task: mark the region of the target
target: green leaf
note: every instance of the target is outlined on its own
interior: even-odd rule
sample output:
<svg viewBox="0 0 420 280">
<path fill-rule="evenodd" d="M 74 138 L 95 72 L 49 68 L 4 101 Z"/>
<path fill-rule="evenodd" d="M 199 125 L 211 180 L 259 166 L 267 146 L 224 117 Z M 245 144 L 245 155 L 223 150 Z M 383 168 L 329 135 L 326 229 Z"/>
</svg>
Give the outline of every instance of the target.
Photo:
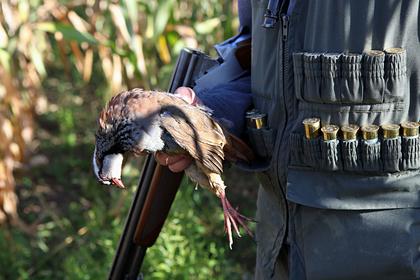
<svg viewBox="0 0 420 280">
<path fill-rule="evenodd" d="M 24 1 L 20 0 L 19 2 L 18 0 L 18 8 L 20 19 L 22 22 L 26 22 L 28 20 L 30 11 L 30 6 L 29 1 Z"/>
<path fill-rule="evenodd" d="M 164 30 L 170 17 L 171 12 L 174 4 L 174 0 L 162 0 L 164 1 L 159 1 L 159 3 L 156 14 L 155 18 L 154 27 L 154 35 L 153 33 L 154 38 L 157 38 Z"/>
<path fill-rule="evenodd" d="M 50 22 L 45 22 L 37 24 L 37 28 L 42 31 L 53 33 L 55 32 L 59 32 L 63 34 L 64 39 L 69 40 L 73 40 L 79 43 L 87 42 L 88 43 L 94 45 L 98 44 L 98 42 L 91 34 L 83 32 L 76 30 L 73 26 L 65 24 Z"/>
<path fill-rule="evenodd" d="M 30 48 L 30 53 L 32 61 L 33 62 L 37 72 L 39 73 L 41 77 L 45 77 L 46 73 L 46 69 L 44 64 L 43 59 L 41 52 L 37 49 L 35 45 L 32 45 Z"/>
<path fill-rule="evenodd" d="M 9 52 L 6 51 L 8 50 L 2 49 L 0 47 L 0 63 L 9 73 L 10 71 L 10 64 L 11 56 Z"/>
<path fill-rule="evenodd" d="M 128 16 L 131 22 L 131 25 L 134 26 L 138 21 L 138 12 L 137 1 L 135 0 L 126 0 L 125 2 L 127 9 Z"/>
<path fill-rule="evenodd" d="M 199 22 L 194 25 L 194 29 L 195 29 L 197 33 L 202 34 L 207 34 L 212 32 L 215 28 L 221 24 L 220 18 L 214 18 L 201 22 Z"/>
</svg>

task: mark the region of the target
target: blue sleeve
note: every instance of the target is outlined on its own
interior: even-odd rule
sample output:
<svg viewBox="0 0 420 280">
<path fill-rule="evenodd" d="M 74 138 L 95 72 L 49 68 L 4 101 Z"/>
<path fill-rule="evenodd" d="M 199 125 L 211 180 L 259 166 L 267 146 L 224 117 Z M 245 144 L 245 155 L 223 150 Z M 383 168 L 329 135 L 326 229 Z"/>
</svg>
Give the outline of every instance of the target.
<svg viewBox="0 0 420 280">
<path fill-rule="evenodd" d="M 227 83 L 218 85 L 211 89 L 196 93 L 200 100 L 209 108 L 213 111 L 213 116 L 223 121 L 226 120 L 231 124 L 226 128 L 231 132 L 237 136 L 239 136 L 244 132 L 245 124 L 245 113 L 250 107 L 252 102 L 251 87 L 251 79 L 249 73 L 237 79 Z"/>
</svg>

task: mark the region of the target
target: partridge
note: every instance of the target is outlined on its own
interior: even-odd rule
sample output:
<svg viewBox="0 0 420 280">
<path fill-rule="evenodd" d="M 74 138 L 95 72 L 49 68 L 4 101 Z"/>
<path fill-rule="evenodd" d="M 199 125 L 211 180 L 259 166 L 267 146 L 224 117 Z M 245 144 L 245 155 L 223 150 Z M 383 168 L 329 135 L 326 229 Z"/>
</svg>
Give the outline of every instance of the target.
<svg viewBox="0 0 420 280">
<path fill-rule="evenodd" d="M 185 171 L 186 175 L 193 181 L 212 192 L 220 198 L 224 214 L 224 226 L 228 236 L 230 249 L 233 243 L 232 230 L 240 237 L 239 227 L 242 226 L 248 234 L 253 236 L 246 224 L 250 219 L 242 215 L 231 205 L 226 197 L 226 186 L 222 178 L 224 159 L 232 162 L 241 161 L 250 162 L 253 158 L 253 153 L 245 143 L 231 134 L 212 118 L 210 110 L 202 106 L 194 106 L 189 104 L 181 98 L 164 92 L 150 91 L 145 91 L 141 89 L 133 89 L 121 93 L 113 97 L 102 111 L 99 117 L 93 161 L 95 175 L 102 184 L 109 185 L 114 185 L 120 188 L 124 188 L 121 178 L 121 172 L 124 156 L 128 154 L 139 156 L 147 153 L 164 152 L 168 154 L 182 154 L 189 155 L 193 158 L 193 162 Z"/>
</svg>

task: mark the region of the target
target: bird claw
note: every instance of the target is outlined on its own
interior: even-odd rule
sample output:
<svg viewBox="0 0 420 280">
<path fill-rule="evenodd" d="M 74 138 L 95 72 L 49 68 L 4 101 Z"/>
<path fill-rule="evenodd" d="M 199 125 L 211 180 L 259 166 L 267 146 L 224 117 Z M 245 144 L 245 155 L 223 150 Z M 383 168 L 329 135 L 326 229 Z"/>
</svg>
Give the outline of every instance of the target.
<svg viewBox="0 0 420 280">
<path fill-rule="evenodd" d="M 254 237 L 251 231 L 246 224 L 246 222 L 255 221 L 243 215 L 238 212 L 238 208 L 233 208 L 223 193 L 220 197 L 223 209 L 224 215 L 224 220 L 225 232 L 228 234 L 229 246 L 231 250 L 233 243 L 232 226 L 238 237 L 242 237 L 239 230 L 239 226 L 242 226 L 249 236 Z"/>
</svg>

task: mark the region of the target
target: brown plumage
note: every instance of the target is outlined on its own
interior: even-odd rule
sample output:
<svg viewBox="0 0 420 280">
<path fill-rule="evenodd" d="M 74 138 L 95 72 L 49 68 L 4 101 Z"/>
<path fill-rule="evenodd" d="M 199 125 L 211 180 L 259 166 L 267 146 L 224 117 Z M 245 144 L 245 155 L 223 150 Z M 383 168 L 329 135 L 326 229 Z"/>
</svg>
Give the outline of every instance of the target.
<svg viewBox="0 0 420 280">
<path fill-rule="evenodd" d="M 232 227 L 239 236 L 239 226 L 243 226 L 246 231 L 252 235 L 244 222 L 249 219 L 241 215 L 231 206 L 225 195 L 225 185 L 221 176 L 223 172 L 223 161 L 228 160 L 234 162 L 238 160 L 249 161 L 253 157 L 252 152 L 244 142 L 229 133 L 212 117 L 208 109 L 190 105 L 180 98 L 166 93 L 135 89 L 118 94 L 112 98 L 100 114 L 93 162 L 95 173 L 101 183 L 124 187 L 121 181 L 122 155 L 129 153 L 138 155 L 160 151 L 170 154 L 188 154 L 195 160 L 185 171 L 190 179 L 215 193 L 221 200 L 225 217 L 225 228 L 228 234 L 230 248 L 233 244 Z"/>
</svg>

